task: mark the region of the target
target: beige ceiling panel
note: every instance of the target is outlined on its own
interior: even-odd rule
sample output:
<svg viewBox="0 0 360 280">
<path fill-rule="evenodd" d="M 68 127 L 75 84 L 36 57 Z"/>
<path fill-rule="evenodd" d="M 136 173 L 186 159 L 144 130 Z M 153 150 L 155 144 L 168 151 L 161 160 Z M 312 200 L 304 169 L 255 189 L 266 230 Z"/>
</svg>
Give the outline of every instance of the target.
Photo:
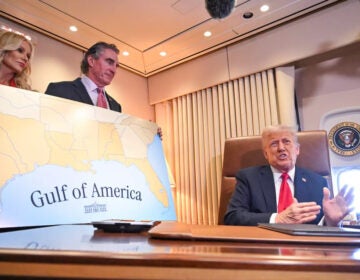
<svg viewBox="0 0 360 280">
<path fill-rule="evenodd" d="M 204 8 L 204 0 L 104 0 L 41 0 L 45 3 L 70 16 L 113 36 L 117 40 L 122 41 L 126 44 L 138 50 L 143 51 L 195 25 L 209 17 Z M 86 6 L 86 12 L 83 11 Z"/>
<path fill-rule="evenodd" d="M 102 32 L 103 31 L 90 27 L 86 23 L 77 20 L 46 5 L 39 1 L 29 0 L 22 0 L 2 1 L 2 11 L 10 14 L 18 19 L 19 23 L 31 23 L 30 27 L 34 28 L 37 27 L 46 29 L 46 34 L 59 40 L 63 41 L 83 50 L 84 50 L 99 41 L 103 41 L 116 44 L 120 51 L 128 51 L 131 55 L 125 58 L 120 56 L 120 61 L 127 68 L 139 73 L 143 73 L 144 69 L 141 52 L 125 44 L 116 40 L 111 36 Z M 69 31 L 69 25 L 75 25 L 79 29 L 76 33 Z"/>
<path fill-rule="evenodd" d="M 304 10 L 319 3 L 319 0 L 302 0 L 303 6 L 300 5 L 299 1 L 277 0 L 269 2 L 271 7 L 271 12 L 267 13 L 261 13 L 260 8 L 265 1 L 245 1 L 237 6 L 229 17 L 221 20 L 211 19 L 181 34 L 181 36 L 176 36 L 165 42 L 151 49 L 144 52 L 144 65 L 147 75 L 164 68 L 176 65 L 180 63 L 196 57 L 207 52 L 215 50 L 227 44 L 233 43 L 261 31 L 265 30 L 286 19 L 287 16 L 291 16 L 298 11 Z M 251 10 L 255 16 L 249 19 L 244 19 L 243 14 Z M 204 38 L 203 33 L 208 30 L 214 34 L 209 38 Z M 168 52 L 165 58 L 158 55 L 162 51 Z"/>
<path fill-rule="evenodd" d="M 208 52 L 213 48 L 221 44 L 225 41 L 232 39 L 236 34 L 230 30 L 226 30 L 223 32 L 215 35 L 210 38 L 205 38 L 203 35 L 203 31 L 193 32 L 187 35 L 188 36 L 184 35 L 180 38 L 173 39 L 172 41 L 162 45 L 156 47 L 144 53 L 144 62 L 147 73 L 150 73 L 159 69 L 164 68 L 169 66 L 173 66 L 183 62 L 197 57 Z M 162 57 L 159 55 L 160 51 L 167 51 L 167 57 Z"/>
<path fill-rule="evenodd" d="M 285 65 L 304 58 L 313 56 L 354 43 L 359 40 L 359 32 L 360 22 L 359 18 L 360 10 L 360 3 L 355 0 L 350 0 L 346 1 L 341 1 L 342 5 L 332 7 L 307 16 L 270 31 L 262 34 L 256 38 L 257 40 L 248 40 L 232 46 L 228 47 L 229 67 L 230 75 L 231 79 L 247 75 L 256 71 L 267 69 L 271 65 Z M 248 67 L 239 67 L 239 62 L 240 62 Z M 262 41 L 262 44 L 257 43 L 258 39 Z M 346 18 L 348 20 L 337 20 Z M 358 21 L 358 25 L 354 24 Z"/>
<path fill-rule="evenodd" d="M 286 22 L 324 6 L 343 1 L 337 0 L 240 0 L 236 1 L 235 8 L 228 17 L 220 20 L 211 18 L 206 8 L 205 0 L 0 0 L 0 15 L 79 49 L 84 50 L 99 40 L 116 44 L 121 52 L 127 51 L 129 56 L 119 56 L 122 67 L 144 76 L 149 76 L 189 60 L 214 51 L 222 47 L 234 44 L 252 35 Z M 270 11 L 266 13 L 259 12 L 260 4 L 269 3 Z M 243 13 L 252 11 L 253 17 L 249 19 L 243 19 Z M 70 24 L 78 26 L 78 32 L 74 33 L 69 31 Z M 209 38 L 204 38 L 203 33 L 208 30 L 214 34 Z M 165 57 L 159 56 L 159 51 L 165 51 L 169 54 Z"/>
<path fill-rule="evenodd" d="M 251 30 L 257 30 L 261 31 L 274 26 L 290 20 L 310 12 L 323 6 L 331 4 L 332 2 L 336 2 L 339 0 L 330 0 L 326 1 L 322 0 L 295 0 L 291 1 L 287 0 L 276 0 L 274 1 L 269 1 L 270 10 L 268 12 L 264 13 L 260 11 L 260 5 L 252 5 L 249 10 L 253 11 L 253 20 L 245 20 L 239 24 L 234 26 L 233 29 L 236 33 L 241 34 L 245 34 Z"/>
</svg>

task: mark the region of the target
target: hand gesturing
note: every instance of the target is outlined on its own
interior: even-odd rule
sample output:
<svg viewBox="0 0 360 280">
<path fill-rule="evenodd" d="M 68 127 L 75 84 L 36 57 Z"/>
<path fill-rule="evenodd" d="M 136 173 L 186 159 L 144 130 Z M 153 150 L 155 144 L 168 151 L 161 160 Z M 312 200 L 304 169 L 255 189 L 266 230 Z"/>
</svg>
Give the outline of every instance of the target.
<svg viewBox="0 0 360 280">
<path fill-rule="evenodd" d="M 277 214 L 275 221 L 277 223 L 297 224 L 310 222 L 316 219 L 317 215 L 320 211 L 321 207 L 314 202 L 305 202 L 299 203 L 294 197 L 294 202 L 287 208 L 283 211 Z"/>
<path fill-rule="evenodd" d="M 345 185 L 336 196 L 332 199 L 330 199 L 330 193 L 329 189 L 325 188 L 323 190 L 323 209 L 325 218 L 325 222 L 327 226 L 337 226 L 340 221 L 350 212 L 352 211 L 351 205 L 354 199 L 353 189 Z"/>
</svg>

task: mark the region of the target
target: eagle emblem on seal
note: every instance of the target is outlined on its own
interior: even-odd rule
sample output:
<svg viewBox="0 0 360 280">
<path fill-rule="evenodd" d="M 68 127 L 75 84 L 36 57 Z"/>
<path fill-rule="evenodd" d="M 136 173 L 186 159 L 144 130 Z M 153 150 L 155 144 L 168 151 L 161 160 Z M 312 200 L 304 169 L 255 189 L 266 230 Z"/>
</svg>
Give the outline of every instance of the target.
<svg viewBox="0 0 360 280">
<path fill-rule="evenodd" d="M 352 122 L 342 122 L 332 127 L 328 135 L 329 144 L 332 151 L 342 156 L 352 156 L 360 152 L 360 125 L 356 123 Z"/>
</svg>

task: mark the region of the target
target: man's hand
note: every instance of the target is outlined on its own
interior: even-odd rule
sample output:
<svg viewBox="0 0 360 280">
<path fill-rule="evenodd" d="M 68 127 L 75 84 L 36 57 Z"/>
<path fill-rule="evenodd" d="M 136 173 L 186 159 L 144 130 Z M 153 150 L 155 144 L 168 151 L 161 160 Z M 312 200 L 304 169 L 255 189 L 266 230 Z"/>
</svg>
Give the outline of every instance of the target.
<svg viewBox="0 0 360 280">
<path fill-rule="evenodd" d="M 320 212 L 321 207 L 314 202 L 306 202 L 298 203 L 298 201 L 294 197 L 294 202 L 287 208 L 283 211 L 277 214 L 275 221 L 276 223 L 297 224 L 305 223 L 310 222 L 316 219 L 317 216 Z"/>
<path fill-rule="evenodd" d="M 340 221 L 350 212 L 352 211 L 351 205 L 354 199 L 353 189 L 347 190 L 349 189 L 346 184 L 337 195 L 334 199 L 330 199 L 330 192 L 328 188 L 323 188 L 323 208 L 326 226 L 337 226 Z"/>
</svg>

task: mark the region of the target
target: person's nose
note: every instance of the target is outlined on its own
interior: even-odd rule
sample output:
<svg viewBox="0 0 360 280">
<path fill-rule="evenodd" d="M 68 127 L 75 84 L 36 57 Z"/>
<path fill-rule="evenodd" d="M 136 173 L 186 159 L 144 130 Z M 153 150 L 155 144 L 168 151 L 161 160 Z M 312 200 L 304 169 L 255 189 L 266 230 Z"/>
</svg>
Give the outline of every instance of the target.
<svg viewBox="0 0 360 280">
<path fill-rule="evenodd" d="M 26 64 L 29 60 L 29 58 L 27 54 L 25 53 L 23 53 L 21 57 L 21 58 Z"/>
<path fill-rule="evenodd" d="M 281 142 L 279 142 L 278 146 L 278 150 L 281 151 L 285 150 L 285 145 Z"/>
</svg>

